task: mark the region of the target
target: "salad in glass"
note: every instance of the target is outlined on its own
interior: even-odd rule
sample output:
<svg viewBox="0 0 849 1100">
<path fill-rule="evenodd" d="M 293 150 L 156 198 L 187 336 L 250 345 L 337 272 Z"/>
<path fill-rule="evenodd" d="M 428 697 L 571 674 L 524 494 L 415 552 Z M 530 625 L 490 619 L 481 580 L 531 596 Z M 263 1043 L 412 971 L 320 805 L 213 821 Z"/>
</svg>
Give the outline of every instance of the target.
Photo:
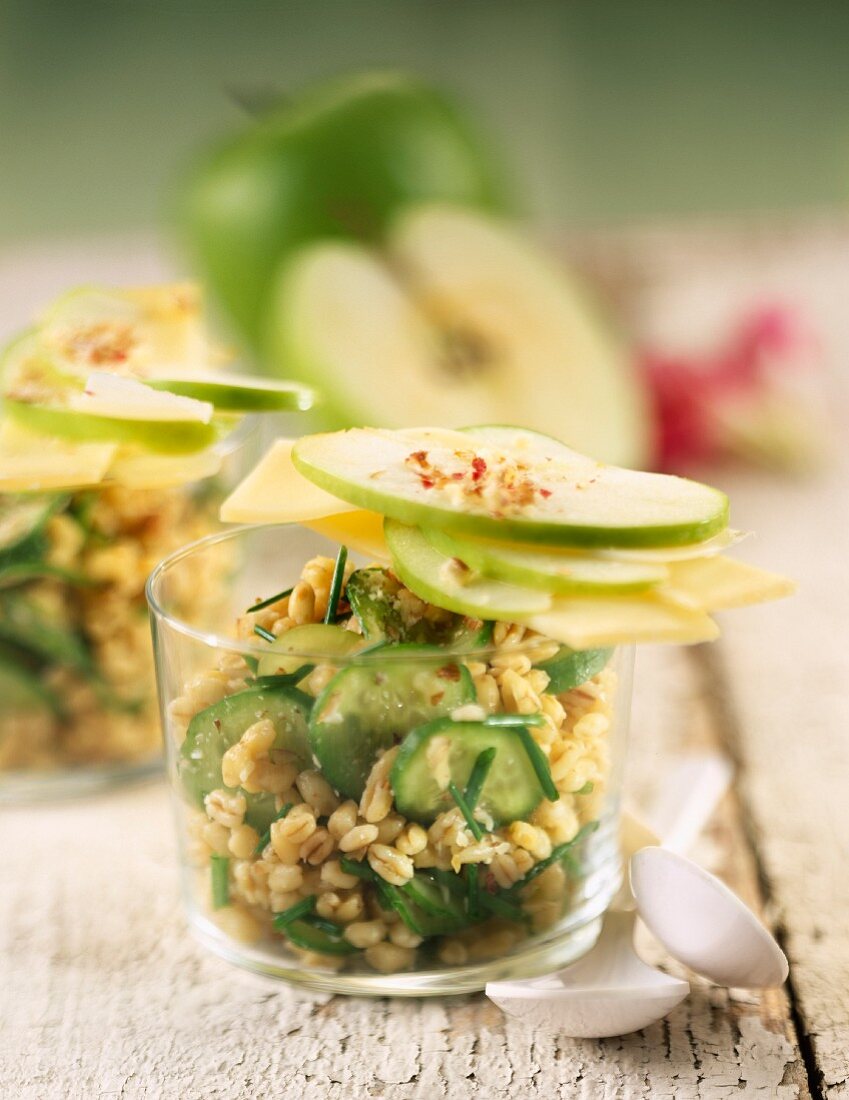
<svg viewBox="0 0 849 1100">
<path fill-rule="evenodd" d="M 716 637 L 710 611 L 783 595 L 789 582 L 721 555 L 740 536 L 729 529 L 725 495 L 696 482 L 599 465 L 550 438 L 517 428 L 485 427 L 467 431 L 358 429 L 279 442 L 223 505 L 224 519 L 259 523 L 200 541 L 159 564 L 148 584 L 170 773 L 177 804 L 186 892 L 193 929 L 212 949 L 242 965 L 307 984 L 350 992 L 419 994 L 471 990 L 498 976 L 544 972 L 580 956 L 595 940 L 601 915 L 619 885 L 618 807 L 634 642 L 651 640 L 695 642 Z M 179 615 L 173 600 L 185 577 L 235 555 L 244 567 L 231 581 L 230 606 L 209 617 Z"/>
<path fill-rule="evenodd" d="M 219 503 L 250 460 L 253 431 L 246 412 L 307 407 L 311 392 L 297 385 L 273 384 L 224 371 L 225 356 L 211 344 L 197 291 L 190 285 L 129 289 L 84 288 L 65 295 L 5 349 L 0 366 L 0 692 L 0 800 L 72 793 L 156 767 L 161 757 L 152 656 L 145 610 L 144 583 L 155 562 L 182 545 L 217 528 Z M 218 600 L 224 574 L 200 578 L 182 594 L 186 608 Z"/>
</svg>

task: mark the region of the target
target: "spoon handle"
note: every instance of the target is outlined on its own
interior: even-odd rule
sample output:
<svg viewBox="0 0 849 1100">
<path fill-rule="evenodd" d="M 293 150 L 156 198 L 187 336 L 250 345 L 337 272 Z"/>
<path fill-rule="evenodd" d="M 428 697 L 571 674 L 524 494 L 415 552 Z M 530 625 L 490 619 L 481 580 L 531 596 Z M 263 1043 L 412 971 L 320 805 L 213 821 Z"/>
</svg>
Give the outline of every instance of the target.
<svg viewBox="0 0 849 1100">
<path fill-rule="evenodd" d="M 664 783 L 662 791 L 650 810 L 648 822 L 660 838 L 662 847 L 680 854 L 686 853 L 703 829 L 731 782 L 733 771 L 729 759 L 717 753 L 694 753 L 682 758 Z"/>
</svg>

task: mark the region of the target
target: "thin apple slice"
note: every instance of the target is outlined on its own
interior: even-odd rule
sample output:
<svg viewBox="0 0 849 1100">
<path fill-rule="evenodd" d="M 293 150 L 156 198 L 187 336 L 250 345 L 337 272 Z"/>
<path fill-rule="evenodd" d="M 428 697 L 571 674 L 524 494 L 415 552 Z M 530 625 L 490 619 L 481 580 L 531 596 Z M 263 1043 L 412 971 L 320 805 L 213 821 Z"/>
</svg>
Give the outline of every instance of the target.
<svg viewBox="0 0 849 1100">
<path fill-rule="evenodd" d="M 566 546 L 664 546 L 696 542 L 710 537 L 727 526 L 728 502 L 723 493 L 699 483 L 667 475 L 636 472 L 596 462 L 566 448 L 538 460 L 534 454 L 484 442 L 456 432 L 456 448 L 445 431 L 424 429 L 403 434 L 381 429 L 352 429 L 341 432 L 308 436 L 298 441 L 291 452 L 294 467 L 317 485 L 353 505 L 377 511 L 408 524 L 435 527 L 501 539 Z"/>
<path fill-rule="evenodd" d="M 714 640 L 719 634 L 718 626 L 703 612 L 669 603 L 652 593 L 639 596 L 597 597 L 555 597 L 549 611 L 524 617 L 516 620 L 546 636 L 576 649 L 581 649 L 639 643 L 668 643 L 691 644 Z"/>
<path fill-rule="evenodd" d="M 50 439 L 28 432 L 9 420 L 0 421 L 0 492 L 6 493 L 85 488 L 99 484 L 104 478 L 118 448 L 113 443 L 71 443 L 58 439 Z"/>
<path fill-rule="evenodd" d="M 140 383 L 103 374 L 103 379 L 109 379 L 106 396 L 73 394 L 65 405 L 45 405 L 6 396 L 3 405 L 4 412 L 19 425 L 32 432 L 80 442 L 109 442 L 134 444 L 158 453 L 191 453 L 211 445 L 217 437 L 217 427 L 211 423 L 212 407 L 200 414 L 192 407 L 202 403 L 153 391 Z M 115 395 L 113 383 L 123 384 L 124 403 Z"/>
<path fill-rule="evenodd" d="M 551 607 L 551 596 L 540 591 L 498 581 L 481 578 L 461 569 L 452 557 L 442 554 L 432 546 L 418 528 L 408 526 L 388 518 L 384 528 L 387 545 L 392 556 L 393 567 L 400 580 L 421 599 L 450 611 L 480 619 L 499 619 L 511 621 L 518 617 L 543 613 Z"/>
<path fill-rule="evenodd" d="M 593 555 L 541 549 L 532 547 L 520 548 L 489 540 L 459 537 L 442 530 L 427 528 L 424 533 L 429 542 L 444 554 L 457 558 L 474 570 L 492 578 L 543 590 L 553 594 L 608 594 L 646 590 L 669 578 L 669 571 L 664 565 L 632 563 L 602 559 Z"/>
<path fill-rule="evenodd" d="M 220 514 L 222 521 L 232 523 L 293 522 L 306 523 L 332 516 L 357 511 L 356 507 L 324 491 L 297 471 L 292 462 L 293 439 L 278 439 L 256 466 L 223 503 Z"/>
<path fill-rule="evenodd" d="M 663 586 L 663 597 L 685 606 L 705 611 L 715 611 L 736 608 L 789 596 L 795 591 L 797 585 L 788 578 L 730 558 L 714 557 L 680 562 L 671 565 L 668 583 Z"/>
<path fill-rule="evenodd" d="M 602 559 L 650 565 L 655 564 L 663 565 L 716 556 L 750 536 L 750 532 L 741 531 L 728 528 L 703 541 L 677 546 L 650 548 L 621 548 L 611 549 L 599 548 L 594 551 L 594 555 Z"/>
<path fill-rule="evenodd" d="M 304 524 L 313 531 L 381 563 L 389 563 L 390 557 L 383 530 L 383 516 L 363 509 L 349 512 L 309 521 Z"/>
<path fill-rule="evenodd" d="M 165 376 L 147 380 L 147 384 L 152 388 L 188 398 L 211 403 L 216 409 L 235 412 L 303 411 L 312 407 L 316 399 L 315 391 L 306 386 L 293 382 L 278 382 L 255 376 L 223 372 L 208 374 L 171 372 Z"/>
</svg>

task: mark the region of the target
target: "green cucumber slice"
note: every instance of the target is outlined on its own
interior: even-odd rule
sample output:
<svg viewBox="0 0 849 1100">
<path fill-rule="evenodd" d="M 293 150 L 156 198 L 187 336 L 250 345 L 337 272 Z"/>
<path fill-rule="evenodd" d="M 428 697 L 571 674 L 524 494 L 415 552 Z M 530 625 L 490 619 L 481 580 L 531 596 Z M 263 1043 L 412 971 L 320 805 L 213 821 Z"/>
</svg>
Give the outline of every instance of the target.
<svg viewBox="0 0 849 1100">
<path fill-rule="evenodd" d="M 608 664 L 613 652 L 613 648 L 600 648 L 584 650 L 574 650 L 563 645 L 558 653 L 548 660 L 539 663 L 535 666 L 548 674 L 550 679 L 545 691 L 551 694 L 562 694 L 584 683 L 600 672 Z"/>
<path fill-rule="evenodd" d="M 469 435 L 437 429 L 394 431 L 379 429 L 351 429 L 341 432 L 308 436 L 297 441 L 291 454 L 295 466 L 306 478 L 348 503 L 379 512 L 405 524 L 429 526 L 499 539 L 567 546 L 667 546 L 704 540 L 728 526 L 728 500 L 720 491 L 687 479 L 606 466 L 550 440 L 546 445 L 528 441 L 529 434 L 517 429 L 511 439 L 473 441 Z M 525 489 L 516 490 L 516 478 Z"/>
<path fill-rule="evenodd" d="M 386 541 L 392 557 L 395 571 L 407 587 L 423 600 L 456 613 L 486 619 L 500 619 L 509 621 L 543 612 L 551 607 L 551 596 L 541 591 L 471 575 L 469 579 L 455 571 L 455 560 L 432 547 L 421 530 L 387 518 L 384 525 Z"/>
<path fill-rule="evenodd" d="M 312 407 L 316 400 L 316 392 L 305 385 L 294 382 L 275 381 L 256 376 L 218 372 L 208 377 L 195 374 L 181 377 L 146 379 L 146 383 L 152 388 L 211 403 L 218 410 L 236 412 L 291 411 L 303 411 Z"/>
<path fill-rule="evenodd" d="M 407 817 L 422 824 L 431 824 L 439 813 L 452 808 L 455 804 L 446 786 L 440 784 L 446 777 L 461 790 L 465 789 L 479 753 L 494 747 L 496 755 L 480 794 L 477 808 L 489 814 L 495 826 L 527 818 L 544 798 L 544 791 L 516 727 L 477 722 L 437 719 L 412 731 L 402 744 L 391 773 L 391 782 L 398 811 Z M 441 777 L 434 773 L 443 768 Z"/>
<path fill-rule="evenodd" d="M 321 954 L 338 956 L 357 953 L 359 949 L 355 947 L 343 938 L 341 925 L 339 928 L 339 936 L 331 935 L 327 928 L 328 922 L 321 922 L 320 928 L 313 923 L 309 917 L 289 922 L 283 930 L 287 938 L 298 947 Z"/>
<path fill-rule="evenodd" d="M 431 906 L 423 906 L 410 888 L 410 883 L 400 888 L 381 881 L 377 885 L 378 896 L 384 908 L 394 909 L 399 915 L 404 923 L 415 933 L 425 938 L 455 933 L 469 924 L 469 919 L 465 911 L 457 901 L 452 899 L 452 908 L 444 905 L 438 909 Z M 434 883 L 434 893 L 440 889 Z"/>
<path fill-rule="evenodd" d="M 293 673 L 306 664 L 321 661 L 332 662 L 347 657 L 363 645 L 362 637 L 337 625 L 336 624 L 306 624 L 292 628 L 270 645 L 268 653 L 260 658 L 256 676 L 261 677 Z"/>
<path fill-rule="evenodd" d="M 423 618 L 410 624 L 404 621 L 397 597 L 402 584 L 390 571 L 379 567 L 356 570 L 348 580 L 346 595 L 352 611 L 360 623 L 364 637 L 371 641 L 383 640 L 442 646 L 455 652 L 484 648 L 491 642 L 492 624 L 476 617 L 456 615 L 443 622 L 434 622 Z"/>
<path fill-rule="evenodd" d="M 277 732 L 274 747 L 293 752 L 305 766 L 310 760 L 307 724 L 312 700 L 294 687 L 282 685 L 276 688 L 251 688 L 227 697 L 198 713 L 192 719 L 180 751 L 177 767 L 179 779 L 191 801 L 199 805 L 210 792 L 224 787 L 221 774 L 221 762 L 225 751 L 238 741 L 247 728 L 261 718 L 271 718 Z M 262 834 L 277 816 L 274 795 L 246 793 L 248 808 L 245 820 Z"/>
<path fill-rule="evenodd" d="M 423 531 L 429 543 L 443 554 L 460 560 L 472 569 L 491 578 L 559 594 L 587 594 L 597 592 L 613 594 L 646 590 L 669 578 L 669 570 L 662 564 L 622 562 L 584 554 L 561 552 L 542 548 L 513 546 L 456 536 L 443 530 L 428 528 Z"/>
<path fill-rule="evenodd" d="M 372 662 L 364 658 L 362 664 L 348 667 L 337 673 L 317 699 L 310 718 L 309 733 L 312 749 L 326 778 L 344 796 L 358 800 L 362 795 L 369 772 L 381 752 L 402 741 L 409 731 L 474 700 L 475 690 L 468 669 L 448 658 L 440 659 L 438 650 L 424 647 L 400 645 L 382 649 Z"/>
</svg>

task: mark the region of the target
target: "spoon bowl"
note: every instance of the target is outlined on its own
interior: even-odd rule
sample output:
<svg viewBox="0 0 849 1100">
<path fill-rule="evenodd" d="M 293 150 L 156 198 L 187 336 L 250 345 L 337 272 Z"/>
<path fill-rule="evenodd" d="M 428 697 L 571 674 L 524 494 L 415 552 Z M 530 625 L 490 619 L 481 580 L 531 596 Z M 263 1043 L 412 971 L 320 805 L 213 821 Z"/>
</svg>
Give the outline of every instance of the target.
<svg viewBox="0 0 849 1100">
<path fill-rule="evenodd" d="M 743 902 L 720 880 L 685 857 L 665 848 L 649 847 L 634 853 L 630 863 L 630 881 L 641 919 L 670 954 L 697 973 L 719 985 L 742 988 L 758 989 L 781 985 L 787 978 L 789 969 L 786 957 L 772 936 Z"/>
<path fill-rule="evenodd" d="M 672 977 L 644 963 L 635 953 L 632 944 L 636 914 L 632 912 L 608 912 L 600 937 L 591 953 L 564 970 L 529 981 L 488 982 L 486 993 L 505 1013 L 536 1027 L 553 1029 L 574 1038 L 599 1038 L 626 1034 L 644 1028 L 667 1014 L 687 996 L 690 987 L 687 981 Z"/>
</svg>

